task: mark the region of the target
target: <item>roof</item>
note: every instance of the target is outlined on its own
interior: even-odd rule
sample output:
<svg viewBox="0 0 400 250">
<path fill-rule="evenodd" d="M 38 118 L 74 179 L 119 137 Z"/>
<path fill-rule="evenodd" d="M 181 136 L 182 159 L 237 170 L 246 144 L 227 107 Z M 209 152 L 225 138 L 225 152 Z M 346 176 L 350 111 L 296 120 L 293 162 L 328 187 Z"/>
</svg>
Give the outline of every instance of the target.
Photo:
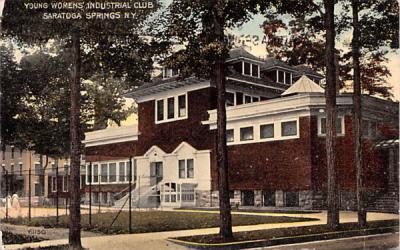
<svg viewBox="0 0 400 250">
<path fill-rule="evenodd" d="M 138 125 L 131 125 L 129 126 L 111 127 L 104 129 L 85 133 L 85 140 L 84 142 L 86 147 L 117 143 L 131 141 L 136 141 L 138 137 Z"/>
<path fill-rule="evenodd" d="M 268 58 L 264 60 L 264 64 L 261 66 L 261 70 L 266 70 L 278 67 L 284 68 L 290 70 L 294 71 L 297 69 L 295 69 L 291 66 L 278 59 L 271 57 Z"/>
<path fill-rule="evenodd" d="M 240 48 L 235 48 L 230 50 L 229 53 L 229 57 L 228 61 L 232 61 L 236 59 L 243 58 L 245 58 L 255 60 L 262 62 L 263 61 L 259 58 L 255 56 L 247 51 L 242 47 L 238 47 Z"/>
<path fill-rule="evenodd" d="M 283 93 L 282 92 L 282 96 L 287 95 L 298 93 L 324 93 L 324 89 L 320 86 L 307 77 L 307 76 L 304 75 L 289 88 Z"/>
<path fill-rule="evenodd" d="M 295 68 L 299 73 L 299 75 L 303 75 L 306 74 L 316 76 L 322 78 L 323 78 L 323 75 L 322 75 L 318 73 L 308 66 L 303 64 L 299 65 L 297 65 L 292 68 Z"/>
</svg>

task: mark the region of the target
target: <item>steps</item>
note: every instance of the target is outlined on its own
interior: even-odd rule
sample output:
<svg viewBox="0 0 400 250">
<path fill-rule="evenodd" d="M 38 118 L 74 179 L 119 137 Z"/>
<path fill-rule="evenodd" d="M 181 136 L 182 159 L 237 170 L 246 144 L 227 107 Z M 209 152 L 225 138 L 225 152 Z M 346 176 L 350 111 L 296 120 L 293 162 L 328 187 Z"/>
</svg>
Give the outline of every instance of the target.
<svg viewBox="0 0 400 250">
<path fill-rule="evenodd" d="M 131 193 L 132 201 L 131 203 L 132 207 L 139 208 L 154 208 L 159 206 L 158 197 L 157 191 L 158 191 L 157 185 L 153 185 L 155 186 L 142 186 L 139 188 L 134 189 Z M 114 208 L 123 209 L 127 209 L 129 206 L 129 193 L 126 194 L 126 195 L 119 199 L 114 202 Z"/>
</svg>

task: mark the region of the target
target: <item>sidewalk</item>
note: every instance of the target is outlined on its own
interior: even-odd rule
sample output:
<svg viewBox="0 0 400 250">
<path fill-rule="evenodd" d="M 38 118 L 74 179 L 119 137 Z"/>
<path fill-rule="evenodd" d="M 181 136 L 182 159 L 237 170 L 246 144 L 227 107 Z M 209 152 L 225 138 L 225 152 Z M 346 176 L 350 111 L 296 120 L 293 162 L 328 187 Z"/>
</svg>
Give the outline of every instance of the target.
<svg viewBox="0 0 400 250">
<path fill-rule="evenodd" d="M 90 237 L 82 238 L 82 243 L 85 248 L 94 249 L 119 249 L 126 250 L 130 249 L 167 250 L 177 249 L 178 250 L 187 248 L 165 241 L 167 238 L 184 236 L 210 234 L 218 233 L 219 228 L 210 228 L 204 229 L 185 230 L 153 233 L 133 234 L 113 235 Z M 234 232 L 277 228 L 294 227 L 326 224 L 326 212 L 324 212 L 313 214 L 297 214 L 257 213 L 234 212 L 236 213 L 247 214 L 252 214 L 262 216 L 281 216 L 304 217 L 320 219 L 319 221 L 267 224 L 244 226 L 237 226 L 233 228 Z M 25 247 L 29 247 L 48 246 L 62 244 L 67 244 L 67 239 L 61 240 L 46 241 L 35 243 L 31 243 L 20 245 L 12 245 L 6 246 L 6 249 L 19 249 Z M 397 219 L 400 217 L 395 214 L 388 214 L 371 212 L 367 214 L 368 221 L 381 220 Z M 340 212 L 340 221 L 341 223 L 357 221 L 357 212 Z M 197 211 L 195 212 L 218 213 L 218 211 Z M 179 210 L 183 212 L 193 212 L 189 210 Z"/>
</svg>

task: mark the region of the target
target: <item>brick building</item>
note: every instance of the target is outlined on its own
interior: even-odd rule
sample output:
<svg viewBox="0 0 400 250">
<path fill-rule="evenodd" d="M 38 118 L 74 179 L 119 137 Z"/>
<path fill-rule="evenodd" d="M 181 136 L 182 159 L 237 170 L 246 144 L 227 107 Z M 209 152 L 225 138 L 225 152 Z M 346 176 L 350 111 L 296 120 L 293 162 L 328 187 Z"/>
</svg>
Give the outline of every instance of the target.
<svg viewBox="0 0 400 250">
<path fill-rule="evenodd" d="M 325 130 L 325 106 L 324 89 L 319 86 L 323 76 L 302 65 L 291 66 L 272 58 L 262 60 L 239 48 L 231 51 L 228 61 L 229 71 L 227 78 L 227 137 L 231 202 L 244 206 L 262 206 L 299 207 L 307 209 L 325 208 L 326 195 Z M 140 207 L 218 206 L 217 173 L 215 157 L 216 139 L 216 89 L 210 81 L 193 77 L 183 80 L 176 76 L 180 71 L 164 69 L 162 79 L 154 79 L 128 95 L 138 103 L 138 125 L 106 129 L 85 134 L 86 153 L 87 171 L 86 184 L 92 183 L 92 201 L 122 206 L 126 203 L 129 177 L 132 172 L 134 205 Z M 367 189 L 372 208 L 381 198 L 388 198 L 396 205 L 398 174 L 398 104 L 393 102 L 363 95 L 364 165 Z M 355 208 L 355 180 L 354 149 L 352 137 L 352 95 L 340 94 L 337 98 L 338 107 L 337 134 L 337 164 L 342 208 L 349 209 Z M 83 189 L 88 200 L 88 185 Z"/>
</svg>

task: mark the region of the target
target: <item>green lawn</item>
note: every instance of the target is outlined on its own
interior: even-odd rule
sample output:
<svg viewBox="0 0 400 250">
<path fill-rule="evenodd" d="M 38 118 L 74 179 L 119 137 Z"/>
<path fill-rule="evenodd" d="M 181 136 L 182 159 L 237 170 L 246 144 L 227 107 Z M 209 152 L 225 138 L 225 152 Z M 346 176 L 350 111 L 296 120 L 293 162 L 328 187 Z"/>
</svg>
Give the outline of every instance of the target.
<svg viewBox="0 0 400 250">
<path fill-rule="evenodd" d="M 272 210 L 264 209 L 255 209 L 241 208 L 237 209 L 232 207 L 231 211 L 234 212 L 242 212 L 261 213 L 275 213 L 294 214 L 310 214 L 321 213 L 321 211 L 317 210 L 294 210 L 274 209 L 270 209 Z M 181 210 L 189 210 L 208 211 L 219 211 L 219 208 L 193 208 L 187 207 L 189 208 L 180 208 L 174 209 L 178 211 Z"/>
<path fill-rule="evenodd" d="M 134 211 L 132 214 L 132 227 L 134 233 L 166 231 L 189 229 L 219 227 L 219 214 L 215 213 L 207 213 L 168 211 L 154 211 L 142 212 Z M 117 213 L 104 213 L 92 215 L 92 225 L 90 228 L 88 221 L 90 216 L 86 215 L 82 215 L 82 229 L 94 232 L 99 232 L 107 234 L 111 234 L 128 233 L 128 212 L 122 212 L 112 227 L 111 224 Z M 244 225 L 248 225 L 274 223 L 282 223 L 306 221 L 311 221 L 316 219 L 286 217 L 282 216 L 267 216 L 245 215 L 233 215 L 233 226 Z M 15 224 L 26 224 L 31 226 L 58 227 L 68 227 L 68 217 L 64 216 L 59 216 L 59 225 L 56 225 L 56 217 L 36 218 L 32 218 L 31 223 L 26 219 L 11 219 L 7 222 Z"/>
<path fill-rule="evenodd" d="M 251 231 L 239 232 L 234 233 L 234 237 L 231 242 L 235 242 L 257 240 L 272 240 L 282 238 L 282 237 L 287 238 L 299 236 L 310 235 L 314 235 L 327 233 L 336 232 L 358 231 L 358 227 L 357 223 L 345 223 L 340 225 L 336 231 L 331 229 L 326 225 L 318 225 L 312 226 L 294 227 Z M 219 235 L 215 234 L 208 235 L 198 235 L 186 237 L 179 237 L 175 239 L 190 242 L 211 244 L 209 243 L 225 243 L 224 239 L 221 239 Z M 396 220 L 386 220 L 384 221 L 379 221 L 369 222 L 366 229 L 371 229 L 391 227 L 398 227 L 400 221 Z M 321 235 L 319 239 L 324 239 Z"/>
</svg>

